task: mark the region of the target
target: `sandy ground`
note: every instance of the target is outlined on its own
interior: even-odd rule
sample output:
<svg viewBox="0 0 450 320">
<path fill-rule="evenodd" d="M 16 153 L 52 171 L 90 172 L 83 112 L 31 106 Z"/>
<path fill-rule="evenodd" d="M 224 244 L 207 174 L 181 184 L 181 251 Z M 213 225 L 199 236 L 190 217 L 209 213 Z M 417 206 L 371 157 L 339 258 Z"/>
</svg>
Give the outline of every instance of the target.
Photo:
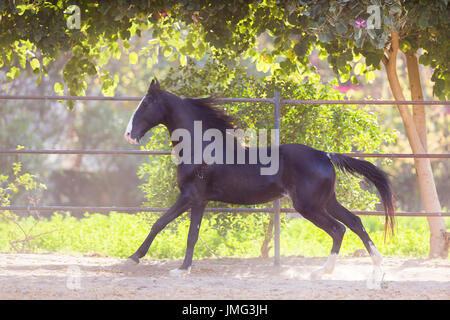
<svg viewBox="0 0 450 320">
<path fill-rule="evenodd" d="M 181 261 L 163 260 L 143 260 L 139 265 L 124 267 L 124 260 L 108 258 L 47 254 L 0 254 L 0 299 L 443 299 L 448 300 L 450 296 L 450 260 L 405 259 L 385 257 L 383 264 L 385 274 L 382 282 L 372 286 L 366 282 L 372 272 L 371 261 L 369 257 L 347 258 L 339 258 L 334 274 L 319 280 L 309 280 L 310 272 L 325 264 L 326 258 L 282 257 L 282 266 L 275 267 L 272 260 L 256 258 L 248 259 L 227 258 L 221 259 L 206 259 L 195 261 L 190 274 L 182 276 L 171 276 L 169 271 L 179 266 Z"/>
</svg>

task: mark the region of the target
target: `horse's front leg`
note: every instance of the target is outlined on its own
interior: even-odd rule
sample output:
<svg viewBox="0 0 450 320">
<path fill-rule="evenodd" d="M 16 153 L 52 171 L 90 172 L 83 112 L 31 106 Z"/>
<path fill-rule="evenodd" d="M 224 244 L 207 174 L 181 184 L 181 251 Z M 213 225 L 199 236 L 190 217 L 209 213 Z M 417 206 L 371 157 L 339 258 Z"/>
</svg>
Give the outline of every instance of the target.
<svg viewBox="0 0 450 320">
<path fill-rule="evenodd" d="M 139 263 L 139 259 L 145 256 L 151 244 L 158 233 L 166 227 L 166 225 L 175 219 L 191 207 L 191 202 L 190 197 L 182 193 L 173 206 L 163 215 L 154 223 L 149 234 L 145 240 L 134 254 L 128 258 L 135 263 Z"/>
<path fill-rule="evenodd" d="M 187 241 L 187 246 L 184 260 L 181 266 L 177 269 L 171 270 L 171 274 L 189 273 L 192 264 L 194 249 L 196 243 L 198 239 L 200 226 L 203 216 L 204 210 L 206 206 L 206 201 L 204 203 L 192 206 L 191 211 L 191 218 L 189 231 Z"/>
</svg>

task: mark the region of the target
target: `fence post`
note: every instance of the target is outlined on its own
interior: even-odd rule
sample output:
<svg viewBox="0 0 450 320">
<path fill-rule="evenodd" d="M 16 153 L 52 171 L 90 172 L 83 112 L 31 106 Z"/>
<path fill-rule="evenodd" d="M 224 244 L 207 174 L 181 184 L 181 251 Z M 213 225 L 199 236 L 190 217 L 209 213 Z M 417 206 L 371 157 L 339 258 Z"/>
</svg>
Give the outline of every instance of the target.
<svg viewBox="0 0 450 320">
<path fill-rule="evenodd" d="M 280 200 L 278 199 L 273 202 L 274 224 L 274 265 L 279 267 L 280 263 Z M 280 143 L 280 132 L 279 134 L 280 126 L 280 92 L 275 90 L 274 97 L 274 129 L 276 130 L 275 139 L 276 147 L 279 147 Z"/>
</svg>

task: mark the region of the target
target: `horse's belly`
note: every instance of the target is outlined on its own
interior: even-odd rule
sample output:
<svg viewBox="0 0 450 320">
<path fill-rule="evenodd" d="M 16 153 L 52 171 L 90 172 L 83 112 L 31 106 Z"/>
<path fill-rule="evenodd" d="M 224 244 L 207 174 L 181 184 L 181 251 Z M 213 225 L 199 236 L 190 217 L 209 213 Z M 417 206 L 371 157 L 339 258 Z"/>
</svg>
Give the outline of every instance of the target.
<svg viewBox="0 0 450 320">
<path fill-rule="evenodd" d="M 284 191 L 279 175 L 268 176 L 260 175 L 258 170 L 255 175 L 254 170 L 237 170 L 230 170 L 215 175 L 215 176 L 208 184 L 206 192 L 208 200 L 219 201 L 236 204 L 254 204 L 263 203 L 277 199 L 283 195 Z"/>
</svg>

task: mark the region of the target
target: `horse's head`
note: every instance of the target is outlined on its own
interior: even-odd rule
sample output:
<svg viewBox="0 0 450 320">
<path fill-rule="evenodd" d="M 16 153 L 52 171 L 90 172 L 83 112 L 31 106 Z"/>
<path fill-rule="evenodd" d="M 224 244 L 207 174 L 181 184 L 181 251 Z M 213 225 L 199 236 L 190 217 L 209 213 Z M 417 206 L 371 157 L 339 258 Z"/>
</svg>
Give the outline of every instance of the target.
<svg viewBox="0 0 450 320">
<path fill-rule="evenodd" d="M 144 136 L 146 132 L 163 121 L 165 112 L 164 104 L 162 102 L 160 94 L 161 92 L 159 82 L 153 79 L 147 93 L 143 98 L 135 111 L 131 117 L 125 132 L 125 139 L 132 144 L 138 144 L 140 139 Z"/>
</svg>

